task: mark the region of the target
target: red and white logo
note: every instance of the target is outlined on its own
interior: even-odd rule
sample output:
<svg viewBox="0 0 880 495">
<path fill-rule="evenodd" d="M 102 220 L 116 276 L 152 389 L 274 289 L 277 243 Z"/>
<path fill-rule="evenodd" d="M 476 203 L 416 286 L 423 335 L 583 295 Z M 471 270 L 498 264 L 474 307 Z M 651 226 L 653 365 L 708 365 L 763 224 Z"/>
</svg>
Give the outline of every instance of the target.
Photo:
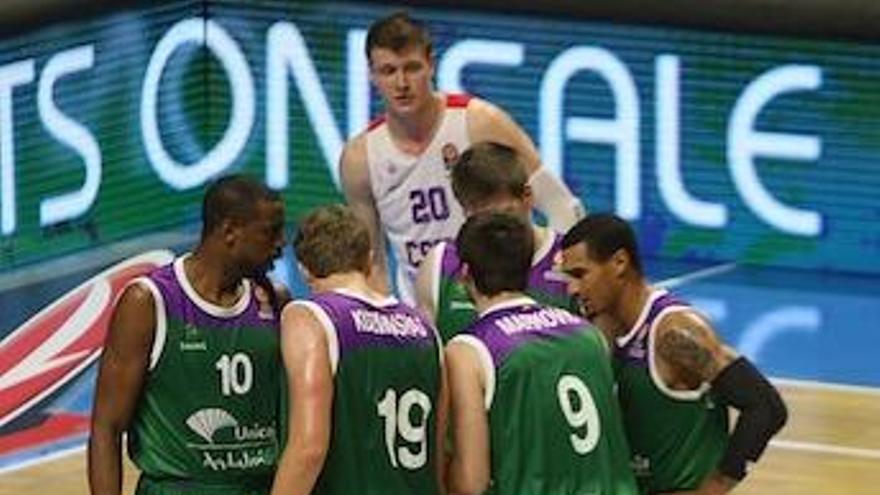
<svg viewBox="0 0 880 495">
<path fill-rule="evenodd" d="M 173 255 L 169 250 L 147 252 L 116 264 L 78 286 L 36 314 L 0 342 L 0 426 L 7 424 L 39 404 L 44 399 L 77 377 L 99 356 L 102 349 L 114 303 L 129 281 L 173 260 Z"/>
</svg>

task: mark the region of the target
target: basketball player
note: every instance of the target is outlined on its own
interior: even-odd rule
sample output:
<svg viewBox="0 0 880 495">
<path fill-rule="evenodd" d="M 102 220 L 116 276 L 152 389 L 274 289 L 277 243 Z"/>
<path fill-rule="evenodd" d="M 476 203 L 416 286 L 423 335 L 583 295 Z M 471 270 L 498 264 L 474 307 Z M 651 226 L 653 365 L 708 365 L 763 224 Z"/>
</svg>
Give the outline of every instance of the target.
<svg viewBox="0 0 880 495">
<path fill-rule="evenodd" d="M 450 384 L 454 452 L 449 469 L 450 493 L 516 495 L 522 494 L 567 495 L 585 494 L 634 495 L 638 492 L 628 460 L 628 451 L 616 397 L 610 359 L 601 333 L 587 322 L 563 309 L 540 305 L 524 294 L 533 258 L 533 232 L 529 225 L 510 215 L 490 213 L 471 216 L 462 228 L 456 242 L 468 286 L 481 317 L 469 329 L 451 339 L 446 352 Z"/>
<path fill-rule="evenodd" d="M 411 308 L 371 288 L 367 281 L 370 268 L 371 245 L 368 228 L 347 206 L 331 205 L 317 209 L 303 219 L 293 244 L 300 268 L 313 294 L 309 299 L 294 301 L 285 308 L 282 317 L 282 353 L 287 373 L 290 401 L 289 438 L 276 475 L 272 495 L 356 495 L 432 495 L 439 492 L 445 410 L 440 342 L 433 327 Z"/>
<path fill-rule="evenodd" d="M 532 227 L 535 248 L 526 293 L 541 303 L 575 310 L 565 282 L 554 272 L 554 259 L 561 251 L 561 236 L 550 229 L 532 223 L 533 194 L 528 183 L 526 168 L 517 152 L 509 146 L 492 142 L 475 143 L 463 153 L 451 172 L 452 188 L 467 217 L 484 212 L 505 212 L 515 215 Z M 460 332 L 478 317 L 464 283 L 460 260 L 454 243 L 442 242 L 431 251 L 419 268 L 416 287 L 417 299 L 421 310 L 433 320 L 445 342 Z"/>
<path fill-rule="evenodd" d="M 99 371 L 89 447 L 88 475 L 92 495 L 121 495 L 121 437 L 127 431 L 129 454 L 141 473 L 136 491 L 138 495 L 259 495 L 268 493 L 280 448 L 278 429 L 280 379 L 279 340 L 276 296 L 266 284 L 258 285 L 284 246 L 284 206 L 278 195 L 259 183 L 237 175 L 220 179 L 207 189 L 203 202 L 202 238 L 194 251 L 134 282 L 125 290 L 114 311 Z"/>
<path fill-rule="evenodd" d="M 745 477 L 748 466 L 758 460 L 769 440 L 786 423 L 786 407 L 777 391 L 745 357 L 738 356 L 721 342 L 709 321 L 686 303 L 666 291 L 651 286 L 644 278 L 634 232 L 624 220 L 608 213 L 586 216 L 563 237 L 563 269 L 570 277 L 570 290 L 579 297 L 584 313 L 604 327 L 604 331 L 613 336 L 616 373 L 625 426 L 632 450 L 634 467 L 644 493 L 674 492 L 708 494 L 726 493 Z M 739 415 L 732 433 L 728 435 L 728 407 L 737 408 Z"/>
<path fill-rule="evenodd" d="M 385 114 L 345 145 L 340 161 L 341 181 L 347 201 L 369 226 L 375 254 L 370 282 L 381 291 L 388 292 L 388 272 L 385 251 L 385 235 L 389 240 L 398 265 L 397 281 L 399 291 L 405 302 L 414 303 L 413 285 L 417 267 L 432 246 L 441 241 L 453 239 L 465 217 L 454 199 L 448 177 L 448 169 L 462 151 L 475 142 L 490 140 L 510 145 L 522 155 L 537 208 L 545 215 L 556 230 L 563 231 L 582 216 L 582 207 L 563 183 L 542 168 L 535 148 L 528 136 L 504 111 L 486 101 L 465 95 L 438 93 L 433 88 L 434 64 L 432 44 L 428 31 L 422 23 L 402 12 L 376 21 L 369 30 L 366 49 L 372 82 L 385 102 Z"/>
</svg>

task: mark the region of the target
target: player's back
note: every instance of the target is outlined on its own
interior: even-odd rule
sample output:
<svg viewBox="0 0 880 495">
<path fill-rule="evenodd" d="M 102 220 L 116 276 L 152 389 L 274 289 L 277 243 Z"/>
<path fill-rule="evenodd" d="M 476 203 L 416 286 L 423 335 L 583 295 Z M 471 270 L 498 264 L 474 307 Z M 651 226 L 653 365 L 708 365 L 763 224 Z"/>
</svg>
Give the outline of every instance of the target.
<svg viewBox="0 0 880 495">
<path fill-rule="evenodd" d="M 334 373 L 334 391 L 331 445 L 314 494 L 432 494 L 436 492 L 435 453 L 436 412 L 441 380 L 440 350 L 435 330 L 414 310 L 392 298 L 381 301 L 372 301 L 351 292 L 333 291 L 314 296 L 309 303 L 322 317 L 327 330 Z"/>
<path fill-rule="evenodd" d="M 581 319 L 562 309 L 539 306 L 526 297 L 493 308 L 464 333 L 455 337 L 451 342 L 462 342 L 475 348 L 480 356 L 486 378 L 492 473 L 491 493 L 504 495 L 525 494 L 560 495 L 587 494 L 631 495 L 637 492 L 628 461 L 628 452 L 614 390 L 610 360 L 600 333 Z"/>
</svg>

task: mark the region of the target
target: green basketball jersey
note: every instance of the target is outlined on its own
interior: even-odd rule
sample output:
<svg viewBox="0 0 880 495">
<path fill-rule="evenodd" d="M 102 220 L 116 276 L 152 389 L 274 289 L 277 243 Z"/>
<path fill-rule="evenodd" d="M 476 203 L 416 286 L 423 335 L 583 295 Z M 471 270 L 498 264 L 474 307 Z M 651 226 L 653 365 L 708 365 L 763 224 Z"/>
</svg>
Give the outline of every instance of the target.
<svg viewBox="0 0 880 495">
<path fill-rule="evenodd" d="M 432 276 L 436 296 L 435 303 L 436 326 L 444 342 L 448 342 L 453 337 L 461 332 L 477 319 L 477 314 L 473 303 L 461 278 L 460 269 L 461 262 L 454 244 L 442 243 L 432 255 L 436 256 L 435 263 L 435 272 Z M 561 250 L 561 237 L 552 232 L 544 247 L 536 253 L 529 276 L 529 282 L 525 294 L 542 304 L 577 311 L 575 301 L 567 294 L 567 284 L 553 271 L 554 259 Z"/>
<path fill-rule="evenodd" d="M 384 301 L 370 301 L 356 294 L 343 291 L 332 291 L 313 296 L 308 303 L 315 313 L 327 315 L 321 320 L 331 322 L 333 328 L 328 328 L 328 339 L 335 342 L 330 348 L 338 349 L 338 359 L 335 370 L 331 444 L 319 479 L 313 493 L 320 495 L 432 495 L 437 492 L 436 459 L 436 413 L 441 382 L 441 364 L 436 331 L 415 310 L 390 298 Z"/>
<path fill-rule="evenodd" d="M 183 270 L 183 257 L 173 264 L 154 271 L 141 283 L 152 290 L 157 309 L 157 324 L 151 368 L 146 379 L 140 403 L 128 432 L 129 452 L 134 462 L 155 487 L 168 480 L 167 489 L 147 491 L 142 493 L 178 493 L 172 486 L 181 486 L 179 493 L 193 493 L 193 486 L 212 486 L 221 491 L 226 487 L 253 487 L 237 493 L 265 493 L 269 488 L 279 453 L 278 425 L 281 370 L 277 316 L 256 295 L 257 288 L 246 281 L 244 295 L 234 307 L 224 308 L 203 301 L 189 284 Z"/>
<path fill-rule="evenodd" d="M 678 392 L 669 390 L 653 378 L 657 371 L 652 370 L 651 334 L 660 318 L 670 311 L 688 309 L 687 305 L 663 291 L 655 291 L 651 296 L 639 320 L 628 335 L 618 342 L 615 352 L 615 367 L 626 431 L 632 449 L 633 467 L 643 493 L 650 493 L 694 489 L 715 469 L 726 448 L 728 433 L 728 409 L 717 402 L 709 391 Z"/>
<path fill-rule="evenodd" d="M 628 449 L 615 393 L 610 359 L 602 335 L 585 321 L 562 309 L 541 306 L 526 298 L 495 306 L 464 333 L 452 339 L 473 346 L 481 357 L 487 384 L 487 401 L 490 438 L 492 479 L 490 493 L 500 495 L 635 495 L 637 491 L 628 458 Z"/>
</svg>

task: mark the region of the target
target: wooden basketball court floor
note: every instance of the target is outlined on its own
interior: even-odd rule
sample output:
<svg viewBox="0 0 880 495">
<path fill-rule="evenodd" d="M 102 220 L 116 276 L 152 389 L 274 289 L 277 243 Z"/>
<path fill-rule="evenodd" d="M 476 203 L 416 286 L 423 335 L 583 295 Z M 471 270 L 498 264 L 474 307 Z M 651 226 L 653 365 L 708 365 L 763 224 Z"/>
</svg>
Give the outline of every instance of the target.
<svg viewBox="0 0 880 495">
<path fill-rule="evenodd" d="M 732 492 L 738 495 L 880 495 L 880 389 L 830 385 L 814 382 L 776 380 L 790 408 L 790 420 L 745 481 Z M 0 475 L 0 495 L 88 495 L 85 452 L 81 450 L 67 456 Z M 132 493 L 138 472 L 126 461 L 124 494 Z"/>
</svg>

